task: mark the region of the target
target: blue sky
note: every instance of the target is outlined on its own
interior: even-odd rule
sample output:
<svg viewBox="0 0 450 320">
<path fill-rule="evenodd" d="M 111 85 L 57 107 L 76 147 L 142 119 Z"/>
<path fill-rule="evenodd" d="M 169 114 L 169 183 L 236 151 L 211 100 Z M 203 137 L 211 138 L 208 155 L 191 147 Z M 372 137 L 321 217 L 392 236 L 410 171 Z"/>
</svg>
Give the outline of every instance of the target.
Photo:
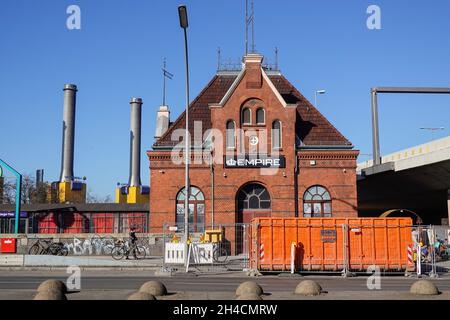
<svg viewBox="0 0 450 320">
<path fill-rule="evenodd" d="M 87 176 L 89 189 L 99 197 L 114 196 L 115 183 L 128 181 L 129 149 L 129 99 L 134 96 L 143 97 L 142 182 L 149 184 L 148 160 L 145 153 L 152 145 L 155 126 L 155 113 L 162 100 L 162 59 L 167 56 L 168 68 L 175 76 L 168 84 L 168 101 L 173 121 L 184 108 L 184 74 L 183 35 L 178 22 L 177 7 L 180 1 L 162 0 L 70 0 L 0 0 L 0 112 L 1 120 L 0 157 L 24 173 L 34 173 L 37 168 L 44 168 L 46 181 L 58 180 L 60 164 L 63 87 L 64 83 L 75 83 L 79 88 L 78 94 L 75 151 L 75 176 Z M 327 94 L 319 97 L 319 109 L 363 154 L 359 160 L 366 160 L 371 152 L 370 88 L 374 86 L 450 86 L 450 42 L 448 36 L 450 29 L 450 2 L 446 0 L 425 1 L 411 0 L 340 0 L 255 0 L 255 32 L 256 50 L 272 60 L 275 46 L 279 48 L 280 71 L 312 102 L 315 89 L 327 89 Z M 221 46 L 222 58 L 240 59 L 244 51 L 244 0 L 185 0 L 188 7 L 191 79 L 191 98 L 195 97 L 215 73 L 217 64 L 217 48 Z M 432 135 L 419 127 L 445 127 L 435 138 L 450 135 L 450 97 L 427 95 L 381 95 L 379 99 L 380 111 L 381 149 L 383 154 L 429 141 Z M 369 30 L 366 26 L 367 8 L 371 3 L 381 7 L 382 30 Z M 73 4 L 81 7 L 81 30 L 66 29 L 67 7 Z"/>
</svg>

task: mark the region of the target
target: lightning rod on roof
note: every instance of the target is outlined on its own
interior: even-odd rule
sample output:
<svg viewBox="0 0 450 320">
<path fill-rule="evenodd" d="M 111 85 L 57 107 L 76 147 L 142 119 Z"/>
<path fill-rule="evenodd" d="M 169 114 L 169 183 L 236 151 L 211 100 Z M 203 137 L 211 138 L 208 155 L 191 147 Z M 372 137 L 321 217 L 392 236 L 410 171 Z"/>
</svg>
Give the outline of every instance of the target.
<svg viewBox="0 0 450 320">
<path fill-rule="evenodd" d="M 219 71 L 221 67 L 221 49 L 222 48 L 218 47 L 217 52 L 217 57 L 218 55 L 217 60 L 218 58 L 217 67 L 217 71 Z"/>
<path fill-rule="evenodd" d="M 275 47 L 275 70 L 279 70 L 278 65 L 278 49 L 279 48 Z"/>
<path fill-rule="evenodd" d="M 254 29 L 254 7 L 253 0 L 251 2 L 251 10 L 250 15 L 249 17 L 248 4 L 248 0 L 246 0 L 246 4 L 245 23 L 245 55 L 249 54 L 248 53 L 248 39 L 249 25 L 251 28 L 252 34 L 251 53 L 255 53 Z"/>
<path fill-rule="evenodd" d="M 165 106 L 166 100 L 166 78 L 171 79 L 173 78 L 173 74 L 167 71 L 166 66 L 166 59 L 164 56 L 163 63 L 163 69 L 162 67 L 163 75 L 163 98 L 162 105 Z"/>
</svg>

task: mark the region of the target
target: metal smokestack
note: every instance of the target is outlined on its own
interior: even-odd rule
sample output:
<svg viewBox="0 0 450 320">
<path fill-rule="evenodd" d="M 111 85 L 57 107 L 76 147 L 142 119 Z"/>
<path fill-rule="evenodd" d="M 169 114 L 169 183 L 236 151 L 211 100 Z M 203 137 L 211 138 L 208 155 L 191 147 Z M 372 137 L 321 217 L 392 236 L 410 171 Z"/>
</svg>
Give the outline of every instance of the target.
<svg viewBox="0 0 450 320">
<path fill-rule="evenodd" d="M 62 152 L 60 182 L 68 182 L 73 181 L 74 177 L 73 169 L 74 157 L 74 145 L 75 123 L 76 94 L 77 90 L 77 86 L 72 84 L 66 84 L 64 87 L 64 102 L 63 125 Z"/>
<path fill-rule="evenodd" d="M 142 98 L 132 98 L 130 102 L 131 108 L 131 119 L 130 142 L 130 175 L 128 184 L 132 187 L 136 187 L 141 186 L 140 169 L 140 158 L 141 136 L 141 122 Z"/>
<path fill-rule="evenodd" d="M 39 169 L 37 170 L 36 171 L 36 188 L 38 188 L 43 184 L 44 180 L 44 169 Z"/>
</svg>

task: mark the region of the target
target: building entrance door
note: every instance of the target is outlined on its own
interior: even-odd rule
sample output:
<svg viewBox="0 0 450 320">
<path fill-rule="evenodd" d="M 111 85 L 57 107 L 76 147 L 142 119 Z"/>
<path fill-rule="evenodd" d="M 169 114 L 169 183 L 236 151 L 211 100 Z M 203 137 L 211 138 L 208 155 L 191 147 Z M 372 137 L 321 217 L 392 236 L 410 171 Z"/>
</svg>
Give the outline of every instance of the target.
<svg viewBox="0 0 450 320">
<path fill-rule="evenodd" d="M 271 200 L 270 195 L 266 188 L 262 185 L 257 183 L 252 183 L 246 185 L 239 190 L 237 194 L 237 203 L 236 222 L 238 225 L 236 228 L 236 251 L 238 254 L 244 252 L 243 243 L 244 243 L 243 238 L 242 231 L 238 224 L 249 224 L 253 218 L 262 217 L 271 217 Z"/>
</svg>

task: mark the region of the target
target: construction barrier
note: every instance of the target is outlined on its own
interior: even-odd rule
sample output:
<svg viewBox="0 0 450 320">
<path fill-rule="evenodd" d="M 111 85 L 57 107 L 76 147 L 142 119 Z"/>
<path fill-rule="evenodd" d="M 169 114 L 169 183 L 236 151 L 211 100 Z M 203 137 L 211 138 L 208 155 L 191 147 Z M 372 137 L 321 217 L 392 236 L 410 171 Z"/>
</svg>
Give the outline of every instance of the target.
<svg viewBox="0 0 450 320">
<path fill-rule="evenodd" d="M 172 264 L 184 264 L 185 262 L 184 254 L 185 250 L 185 244 L 183 243 L 166 243 L 165 246 L 165 257 L 164 261 L 167 263 Z"/>
<path fill-rule="evenodd" d="M 189 226 L 189 248 L 187 252 L 188 263 L 185 270 L 194 272 L 203 273 L 211 272 L 216 273 L 232 271 L 242 271 L 249 268 L 249 260 L 250 224 L 239 223 L 237 224 L 219 224 L 215 225 L 195 224 L 190 223 Z M 164 253 L 163 268 L 170 268 L 180 270 L 179 266 L 185 263 L 184 259 L 179 259 L 175 261 L 169 256 L 167 252 L 173 252 L 174 245 L 178 245 L 177 250 L 184 251 L 184 244 L 181 242 L 184 238 L 184 225 L 174 225 L 164 224 L 163 229 Z"/>
</svg>

